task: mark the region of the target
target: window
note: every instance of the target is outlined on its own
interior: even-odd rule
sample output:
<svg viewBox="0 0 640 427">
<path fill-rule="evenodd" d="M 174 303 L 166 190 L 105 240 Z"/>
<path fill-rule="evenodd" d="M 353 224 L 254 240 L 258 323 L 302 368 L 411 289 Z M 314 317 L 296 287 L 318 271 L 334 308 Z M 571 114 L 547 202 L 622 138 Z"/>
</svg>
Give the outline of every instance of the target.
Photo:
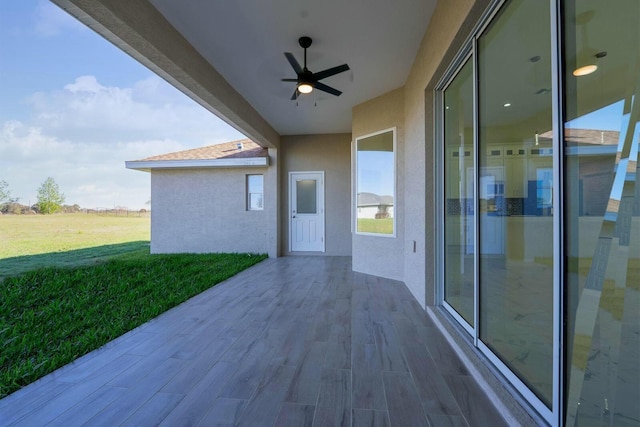
<svg viewBox="0 0 640 427">
<path fill-rule="evenodd" d="M 361 234 L 395 236 L 395 217 L 394 213 L 395 203 L 395 129 L 391 129 L 358 138 L 356 142 L 356 168 L 357 172 L 356 189 L 356 233 Z"/>
<path fill-rule="evenodd" d="M 263 210 L 263 186 L 264 188 L 263 180 L 264 182 L 263 175 L 247 175 L 247 210 Z"/>
</svg>

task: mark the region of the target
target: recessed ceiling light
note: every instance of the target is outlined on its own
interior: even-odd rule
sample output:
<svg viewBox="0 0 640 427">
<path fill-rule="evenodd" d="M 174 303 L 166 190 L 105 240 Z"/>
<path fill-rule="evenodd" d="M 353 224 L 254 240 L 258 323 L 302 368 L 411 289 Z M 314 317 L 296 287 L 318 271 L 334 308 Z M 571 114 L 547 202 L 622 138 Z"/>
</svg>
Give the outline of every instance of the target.
<svg viewBox="0 0 640 427">
<path fill-rule="evenodd" d="M 593 73 L 597 70 L 598 66 L 594 64 L 591 64 L 580 67 L 573 71 L 573 75 L 576 76 L 583 76 L 588 75 Z"/>
<path fill-rule="evenodd" d="M 511 103 L 506 103 L 505 102 L 504 107 L 510 107 L 511 105 Z"/>
<path fill-rule="evenodd" d="M 590 57 L 579 59 L 578 60 L 579 63 L 584 64 L 573 71 L 573 75 L 577 77 L 581 76 L 585 76 L 593 73 L 598 70 L 598 66 L 594 60 L 590 59 Z M 607 56 L 607 51 L 601 51 L 596 53 L 593 57 L 599 60 Z"/>
<path fill-rule="evenodd" d="M 597 70 L 598 66 L 594 64 L 591 64 L 580 67 L 573 71 L 573 75 L 577 77 L 581 76 L 585 76 L 593 73 Z"/>
</svg>

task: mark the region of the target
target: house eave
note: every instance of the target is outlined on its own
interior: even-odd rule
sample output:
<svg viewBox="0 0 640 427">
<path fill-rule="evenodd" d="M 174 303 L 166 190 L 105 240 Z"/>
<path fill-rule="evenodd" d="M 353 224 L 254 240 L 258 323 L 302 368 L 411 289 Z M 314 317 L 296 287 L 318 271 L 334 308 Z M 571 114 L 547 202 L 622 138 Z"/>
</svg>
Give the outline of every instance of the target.
<svg viewBox="0 0 640 427">
<path fill-rule="evenodd" d="M 129 169 L 151 172 L 151 170 L 160 169 L 186 169 L 219 168 L 257 167 L 269 167 L 269 157 L 254 157 L 251 158 L 208 159 L 190 160 L 172 160 L 150 161 L 125 161 L 125 167 Z"/>
</svg>

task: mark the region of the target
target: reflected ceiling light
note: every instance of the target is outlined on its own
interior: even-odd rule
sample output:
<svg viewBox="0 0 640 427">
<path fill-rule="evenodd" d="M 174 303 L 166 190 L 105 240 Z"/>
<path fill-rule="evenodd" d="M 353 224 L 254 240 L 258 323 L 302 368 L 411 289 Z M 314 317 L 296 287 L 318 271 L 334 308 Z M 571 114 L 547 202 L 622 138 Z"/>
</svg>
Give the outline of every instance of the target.
<svg viewBox="0 0 640 427">
<path fill-rule="evenodd" d="M 595 14 L 594 10 L 588 10 L 576 16 L 575 20 L 576 24 L 581 30 L 581 38 L 582 49 L 577 51 L 576 68 L 572 74 L 577 77 L 584 76 L 594 73 L 598 68 L 596 57 L 598 59 L 606 56 L 606 52 L 599 52 L 589 46 L 587 24 L 591 21 Z"/>
<path fill-rule="evenodd" d="M 597 69 L 598 68 L 596 64 L 587 64 L 589 65 L 585 65 L 578 68 L 573 71 L 573 75 L 577 77 L 582 76 L 588 75 L 594 73 Z"/>
<path fill-rule="evenodd" d="M 311 93 L 313 89 L 313 87 L 310 83 L 304 82 L 302 83 L 301 83 L 297 86 L 297 90 L 301 93 L 306 94 Z"/>
<path fill-rule="evenodd" d="M 598 64 L 597 66 L 596 61 L 607 56 L 607 51 L 601 51 L 596 53 L 592 56 L 588 56 L 586 60 L 580 61 L 580 63 L 585 64 L 580 66 L 573 71 L 573 75 L 577 77 L 591 74 L 598 69 Z"/>
</svg>

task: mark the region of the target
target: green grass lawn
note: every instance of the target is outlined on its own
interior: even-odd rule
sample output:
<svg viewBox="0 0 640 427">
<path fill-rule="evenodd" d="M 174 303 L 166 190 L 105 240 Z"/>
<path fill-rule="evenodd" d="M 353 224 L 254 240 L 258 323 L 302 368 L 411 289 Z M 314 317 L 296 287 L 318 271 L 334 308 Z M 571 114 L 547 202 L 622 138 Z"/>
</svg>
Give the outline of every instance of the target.
<svg viewBox="0 0 640 427">
<path fill-rule="evenodd" d="M 70 268 L 47 268 L 4 279 L 0 287 L 0 398 L 93 350 L 233 275 L 266 258 L 266 255 L 235 254 L 204 254 L 152 255 L 137 253 L 121 255 L 97 266 Z"/>
<path fill-rule="evenodd" d="M 0 216 L 0 398 L 5 396 L 106 343 L 205 290 L 264 259 L 267 255 L 233 254 L 199 254 L 149 255 L 149 218 L 63 214 L 44 216 Z"/>
<path fill-rule="evenodd" d="M 357 231 L 365 233 L 375 233 L 386 234 L 393 235 L 393 218 L 377 219 L 357 218 Z"/>
<path fill-rule="evenodd" d="M 86 265 L 104 261 L 115 255 L 148 249 L 150 237 L 150 217 L 127 217 L 103 216 L 92 214 L 59 214 L 55 215 L 0 215 L 0 279 L 47 266 L 69 266 Z"/>
</svg>

